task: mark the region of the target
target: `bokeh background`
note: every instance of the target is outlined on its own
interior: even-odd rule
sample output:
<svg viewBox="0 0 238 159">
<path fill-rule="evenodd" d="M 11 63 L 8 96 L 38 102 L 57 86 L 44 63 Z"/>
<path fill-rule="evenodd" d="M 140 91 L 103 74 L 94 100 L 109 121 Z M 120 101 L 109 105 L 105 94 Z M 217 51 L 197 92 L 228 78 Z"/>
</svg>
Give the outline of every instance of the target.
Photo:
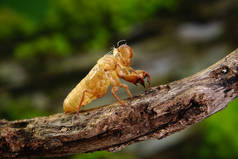
<svg viewBox="0 0 238 159">
<path fill-rule="evenodd" d="M 162 84 L 191 75 L 212 64 L 238 47 L 238 0 L 198 0 L 194 1 L 186 0 L 64 0 L 42 0 L 38 1 L 26 0 L 0 0 L 0 119 L 15 120 L 47 115 L 63 111 L 62 106 L 63 99 L 67 94 L 87 73 L 101 56 L 110 51 L 120 39 L 125 39 L 134 51 L 134 55 L 132 67 L 148 71 L 152 77 L 152 85 Z M 227 108 L 190 128 L 162 140 L 152 140 L 132 145 L 120 152 L 115 153 L 101 152 L 63 157 L 69 159 L 117 159 L 121 158 L 128 159 L 151 159 L 230 158 L 238 158 L 238 117 L 238 100 L 234 100 Z M 109 92 L 105 97 L 95 101 L 85 108 L 111 103 L 116 101 Z M 130 85 L 133 94 L 141 93 L 144 89 Z M 123 89 L 120 93 L 120 98 L 125 98 L 126 94 Z"/>
</svg>

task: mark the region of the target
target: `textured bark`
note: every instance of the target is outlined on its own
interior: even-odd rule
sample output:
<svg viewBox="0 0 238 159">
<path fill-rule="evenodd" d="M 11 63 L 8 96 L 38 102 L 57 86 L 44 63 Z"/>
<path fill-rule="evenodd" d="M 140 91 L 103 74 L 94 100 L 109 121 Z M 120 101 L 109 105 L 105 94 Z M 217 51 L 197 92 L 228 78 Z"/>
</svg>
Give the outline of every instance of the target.
<svg viewBox="0 0 238 159">
<path fill-rule="evenodd" d="M 79 114 L 57 114 L 47 117 L 39 117 L 25 120 L 13 121 L 0 120 L 0 158 L 9 158 L 40 157 L 50 157 L 61 156 L 79 153 L 90 152 L 101 150 L 116 151 L 120 150 L 126 146 L 133 143 L 154 138 L 160 139 L 196 123 L 201 120 L 226 107 L 226 104 L 238 96 L 238 49 L 215 64 L 204 70 L 194 75 L 181 80 L 150 88 L 140 95 L 125 101 L 126 106 L 121 106 L 117 103 L 84 111 Z"/>
</svg>

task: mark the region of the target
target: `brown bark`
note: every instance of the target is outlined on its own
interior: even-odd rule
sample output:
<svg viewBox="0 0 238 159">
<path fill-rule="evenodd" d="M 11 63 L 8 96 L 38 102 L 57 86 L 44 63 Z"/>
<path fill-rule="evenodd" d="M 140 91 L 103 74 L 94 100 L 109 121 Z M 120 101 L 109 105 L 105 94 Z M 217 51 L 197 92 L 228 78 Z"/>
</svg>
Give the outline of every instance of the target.
<svg viewBox="0 0 238 159">
<path fill-rule="evenodd" d="M 79 114 L 57 114 L 47 117 L 39 117 L 25 120 L 13 121 L 0 120 L 0 158 L 24 158 L 25 156 L 36 157 L 50 157 L 61 156 L 79 153 L 90 152 L 101 150 L 116 151 L 120 150 L 126 146 L 133 143 L 154 138 L 160 139 L 196 123 L 201 120 L 226 107 L 226 104 L 238 96 L 238 49 L 215 64 L 204 70 L 194 75 L 181 80 L 172 82 L 167 84 L 153 87 L 147 90 L 142 94 L 133 98 L 125 101 L 126 105 L 124 107 L 117 103 L 84 111 Z"/>
</svg>

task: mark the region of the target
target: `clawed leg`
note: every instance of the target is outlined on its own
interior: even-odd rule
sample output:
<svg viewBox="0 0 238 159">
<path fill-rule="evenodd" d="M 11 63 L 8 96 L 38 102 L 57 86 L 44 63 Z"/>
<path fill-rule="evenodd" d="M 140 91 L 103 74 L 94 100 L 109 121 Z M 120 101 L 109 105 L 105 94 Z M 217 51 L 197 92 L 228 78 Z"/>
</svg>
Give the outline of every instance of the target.
<svg viewBox="0 0 238 159">
<path fill-rule="evenodd" d="M 124 104 L 116 94 L 115 92 L 116 92 L 120 89 L 116 86 L 114 86 L 114 88 L 113 86 L 111 90 L 112 94 L 121 105 L 125 106 L 125 102 Z"/>
<path fill-rule="evenodd" d="M 113 87 L 112 87 L 111 91 L 113 95 L 120 104 L 124 106 L 125 105 L 116 94 L 116 92 L 120 89 L 116 86 L 115 86 Z M 120 85 L 119 86 L 126 89 L 127 92 L 131 99 L 132 97 L 133 99 L 133 96 L 128 88 L 128 86 L 124 84 L 120 83 Z"/>
<path fill-rule="evenodd" d="M 148 82 L 150 88 L 150 86 L 151 82 L 150 84 L 151 80 L 149 73 L 146 72 L 142 70 L 136 70 L 136 72 L 138 75 L 138 76 L 135 83 L 134 84 L 140 83 L 144 88 L 145 86 L 145 84 L 144 79 L 147 78 L 147 82 Z"/>
<path fill-rule="evenodd" d="M 130 91 L 131 90 L 129 90 L 127 85 L 121 83 L 119 78 L 117 74 L 115 72 L 113 73 L 107 74 L 110 80 L 110 83 L 112 86 L 111 92 L 112 94 L 115 98 L 121 105 L 125 105 L 116 94 L 116 93 L 119 89 L 119 87 L 125 88 L 127 92 L 127 93 L 130 97 L 131 98 L 133 97 Z"/>
<path fill-rule="evenodd" d="M 92 93 L 92 91 L 86 90 L 84 90 L 82 94 L 82 95 L 79 106 L 78 107 L 78 114 L 79 112 L 85 98 L 85 94 L 88 93 Z"/>
<path fill-rule="evenodd" d="M 139 83 L 144 87 L 145 87 L 145 83 L 144 79 L 147 78 L 147 82 L 148 82 L 150 88 L 150 83 L 151 79 L 149 73 L 142 70 L 133 70 L 132 68 L 128 68 L 129 71 L 126 73 L 122 71 L 124 70 L 119 70 L 118 73 L 121 79 L 122 77 L 123 79 L 136 85 Z M 130 70 L 130 74 L 129 72 Z"/>
<path fill-rule="evenodd" d="M 128 88 L 128 86 L 124 84 L 122 84 L 121 82 L 120 87 L 125 88 L 130 98 L 133 98 L 133 95 L 132 94 Z"/>
</svg>

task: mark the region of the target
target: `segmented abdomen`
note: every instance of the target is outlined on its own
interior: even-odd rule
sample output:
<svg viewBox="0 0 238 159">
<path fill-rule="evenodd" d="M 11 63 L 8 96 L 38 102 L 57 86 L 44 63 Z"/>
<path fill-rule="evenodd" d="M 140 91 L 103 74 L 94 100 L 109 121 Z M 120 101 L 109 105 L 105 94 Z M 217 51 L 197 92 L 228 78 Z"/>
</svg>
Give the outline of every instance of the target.
<svg viewBox="0 0 238 159">
<path fill-rule="evenodd" d="M 90 103 L 91 101 L 95 99 L 103 96 L 106 94 L 109 84 L 110 84 L 108 79 L 106 77 L 105 72 L 99 65 L 95 65 L 92 69 L 84 79 L 80 81 L 80 83 L 76 85 L 76 86 L 68 95 L 65 99 L 64 102 L 63 107 L 64 105 L 64 112 L 69 113 L 78 111 L 80 102 L 84 91 L 87 90 L 92 93 L 86 93 L 83 101 L 82 106 L 83 106 Z"/>
<path fill-rule="evenodd" d="M 79 109 L 78 107 L 80 103 L 83 93 L 83 90 L 85 90 L 85 86 L 84 82 L 85 84 L 85 79 L 83 79 L 80 83 L 76 85 L 76 86 L 68 95 L 65 99 L 64 102 L 63 106 L 64 108 L 64 112 L 66 113 L 75 112 Z M 83 101 L 88 101 L 89 103 L 89 99 L 88 94 L 85 94 L 85 100 Z M 93 98 L 90 99 L 93 100 Z"/>
</svg>

